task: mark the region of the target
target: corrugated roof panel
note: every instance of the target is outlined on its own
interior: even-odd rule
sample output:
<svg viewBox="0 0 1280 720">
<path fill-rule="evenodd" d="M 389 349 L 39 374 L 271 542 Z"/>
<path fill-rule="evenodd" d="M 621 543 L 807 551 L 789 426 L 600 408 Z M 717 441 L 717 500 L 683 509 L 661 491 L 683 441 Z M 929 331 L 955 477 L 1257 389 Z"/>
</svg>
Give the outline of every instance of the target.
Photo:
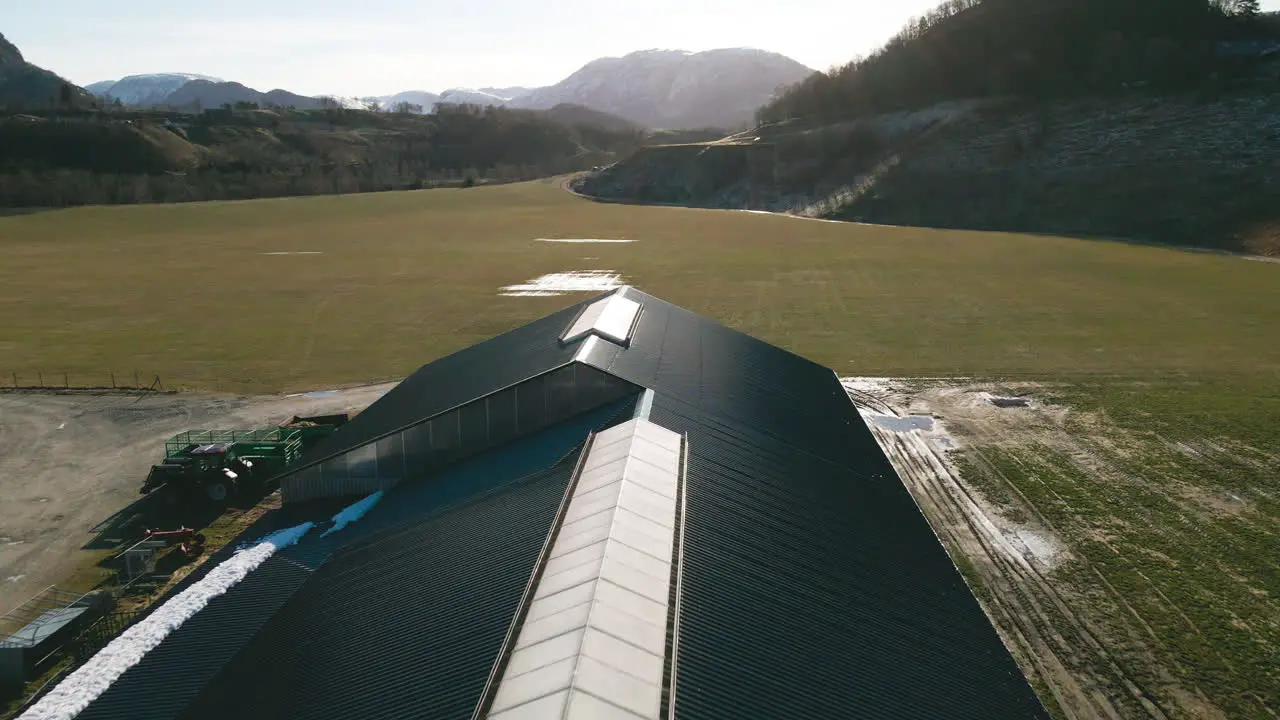
<svg viewBox="0 0 1280 720">
<path fill-rule="evenodd" d="M 311 572 L 300 564 L 290 561 L 283 551 L 271 557 L 226 593 L 215 598 L 117 679 L 109 688 L 76 717 L 82 720 L 161 720 L 175 717 L 221 667 L 271 619 L 274 614 L 310 577 Z"/>
<path fill-rule="evenodd" d="M 847 465 L 880 452 L 872 434 L 855 411 L 831 370 L 801 357 L 628 287 L 619 292 L 644 306 L 629 347 L 623 348 L 604 343 L 578 359 L 643 387 L 678 398 L 701 410 L 730 417 L 755 429 L 761 438 L 775 438 L 789 445 Z"/>
<path fill-rule="evenodd" d="M 372 535 L 336 553 L 223 672 L 217 676 L 181 718 L 309 718 L 369 720 L 410 717 L 469 720 L 507 632 L 568 481 L 573 465 L 568 463 L 399 529 Z"/>
<path fill-rule="evenodd" d="M 825 719 L 835 717 L 948 719 L 1047 716 L 990 623 L 883 455 L 866 457 L 862 476 L 840 464 L 756 434 L 749 442 L 729 431 L 737 424 L 658 393 L 651 414 L 655 422 L 689 434 L 676 711 L 679 718 Z"/>
</svg>

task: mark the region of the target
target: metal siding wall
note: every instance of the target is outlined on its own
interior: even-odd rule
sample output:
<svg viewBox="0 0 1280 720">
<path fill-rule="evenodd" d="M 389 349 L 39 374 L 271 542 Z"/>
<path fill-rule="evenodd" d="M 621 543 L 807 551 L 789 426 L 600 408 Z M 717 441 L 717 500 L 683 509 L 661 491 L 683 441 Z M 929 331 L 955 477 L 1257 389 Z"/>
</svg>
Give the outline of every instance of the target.
<svg viewBox="0 0 1280 720">
<path fill-rule="evenodd" d="M 421 423 L 406 430 L 403 434 L 403 439 L 405 458 L 405 479 L 416 477 L 426 472 L 428 467 L 428 459 L 430 451 L 430 423 Z"/>
<path fill-rule="evenodd" d="M 557 338 L 583 306 L 608 293 L 589 299 L 551 315 L 434 361 L 422 367 L 306 454 L 304 462 L 347 451 L 444 411 L 571 362 L 577 345 L 562 346 Z"/>
<path fill-rule="evenodd" d="M 319 498 L 357 496 L 388 488 L 405 479 L 422 475 L 515 438 L 517 432 L 527 434 L 638 392 L 638 388 L 629 382 L 580 363 L 573 364 L 486 397 L 363 447 L 321 463 L 317 475 L 309 467 L 282 479 L 283 501 L 290 503 Z M 398 447 L 407 442 L 414 443 L 412 450 Z M 522 399 L 527 410 L 522 414 L 520 406 Z M 412 461 L 413 470 L 406 475 L 406 469 Z"/>
<path fill-rule="evenodd" d="M 301 502 L 311 499 L 319 486 L 321 481 L 319 466 L 314 466 L 292 474 L 284 476 L 280 481 L 280 485 L 282 502 L 287 503 Z"/>
<path fill-rule="evenodd" d="M 516 389 L 517 393 L 516 402 L 517 428 L 519 432 L 523 433 L 546 424 L 547 411 L 546 388 L 546 376 L 539 376 L 520 384 Z"/>
<path fill-rule="evenodd" d="M 545 376 L 545 402 L 547 421 L 553 422 L 557 419 L 569 416 L 576 404 L 574 389 L 576 384 L 575 372 L 579 365 L 575 363 L 553 371 Z"/>
<path fill-rule="evenodd" d="M 496 445 L 509 440 L 517 434 L 517 388 L 509 388 L 487 398 L 486 400 L 490 442 Z"/>
<path fill-rule="evenodd" d="M 348 476 L 352 483 L 352 487 L 357 487 L 377 479 L 377 469 L 376 465 L 377 455 L 376 445 L 372 443 L 356 449 L 347 454 L 348 462 Z"/>
<path fill-rule="evenodd" d="M 456 410 L 446 413 L 431 420 L 432 444 L 432 459 L 434 464 L 450 461 L 459 450 L 461 443 L 460 413 Z"/>
<path fill-rule="evenodd" d="M 461 448 L 464 453 L 485 447 L 488 443 L 488 422 L 486 402 L 482 399 L 464 406 L 460 410 L 460 423 Z"/>
<path fill-rule="evenodd" d="M 377 441 L 376 450 L 377 485 L 378 489 L 387 489 L 402 481 L 405 477 L 405 459 L 403 447 L 403 433 L 398 433 Z"/>
</svg>

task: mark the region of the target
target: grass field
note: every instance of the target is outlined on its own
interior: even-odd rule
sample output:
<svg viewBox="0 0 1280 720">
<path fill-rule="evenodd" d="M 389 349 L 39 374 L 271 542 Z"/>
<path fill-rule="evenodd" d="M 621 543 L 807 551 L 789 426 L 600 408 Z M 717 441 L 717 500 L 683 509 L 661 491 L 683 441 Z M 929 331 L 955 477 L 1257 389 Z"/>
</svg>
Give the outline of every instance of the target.
<svg viewBox="0 0 1280 720">
<path fill-rule="evenodd" d="M 287 390 L 400 376 L 422 363 L 568 304 L 576 297 L 499 297 L 498 288 L 551 272 L 586 269 L 615 269 L 639 288 L 820 361 L 847 375 L 971 374 L 1023 376 L 1280 373 L 1280 266 L 1219 256 L 1063 238 L 854 226 L 732 212 L 596 204 L 570 196 L 549 182 L 500 187 L 202 204 L 80 208 L 0 218 L 0 374 L 107 377 L 107 372 L 159 374 L 167 385 L 239 391 Z M 629 237 L 635 244 L 535 244 L 533 237 Z M 310 251 L 320 255 L 263 255 L 282 251 Z"/>
<path fill-rule="evenodd" d="M 629 284 L 831 366 L 842 375 L 911 377 L 956 376 L 1050 383 L 1056 398 L 1099 422 L 1069 429 L 1102 444 L 1115 431 L 1129 440 L 1109 443 L 1105 471 L 1052 447 L 993 445 L 972 480 L 995 500 L 1016 491 L 1031 512 L 1053 527 L 1079 560 L 1059 570 L 1087 621 L 1127 639 L 1112 659 L 1171 717 L 1272 717 L 1280 696 L 1280 577 L 1275 572 L 1280 532 L 1280 265 L 1224 256 L 1070 238 L 845 225 L 733 212 L 597 204 L 571 196 L 550 182 L 499 187 L 207 204 L 87 208 L 0 217 L 0 383 L 13 374 L 105 382 L 108 372 L 158 374 L 168 386 L 253 393 L 309 389 L 404 375 L 427 361 L 562 307 L 581 297 L 502 297 L 498 289 L 548 273 L 592 269 L 620 271 Z M 628 238 L 631 244 L 533 243 L 537 237 Z M 1185 492 L 1204 492 L 1204 514 L 1187 513 Z M 1219 507 L 1225 494 L 1242 499 L 1240 507 Z M 1144 706 L 1120 703 L 1141 718 Z"/>
</svg>

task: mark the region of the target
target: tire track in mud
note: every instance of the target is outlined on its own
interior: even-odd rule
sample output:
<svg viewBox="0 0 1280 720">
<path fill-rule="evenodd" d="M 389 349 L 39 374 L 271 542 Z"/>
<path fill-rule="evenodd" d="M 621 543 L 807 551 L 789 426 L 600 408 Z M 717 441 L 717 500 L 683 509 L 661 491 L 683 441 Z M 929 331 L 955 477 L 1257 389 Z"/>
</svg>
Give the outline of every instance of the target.
<svg viewBox="0 0 1280 720">
<path fill-rule="evenodd" d="M 1054 587 L 1052 582 L 1033 568 L 1029 568 L 1030 574 L 1025 576 L 1068 622 L 1080 643 L 1060 638 L 1059 651 L 1068 657 L 1078 658 L 1080 662 L 1075 672 L 1086 672 L 1087 660 L 1082 659 L 1079 648 L 1085 645 L 1102 662 L 1109 672 L 1111 681 L 1123 688 L 1136 700 L 1149 717 L 1161 720 L 1165 720 L 1171 716 L 1156 699 L 1121 668 L 1099 637 L 1099 632 L 1072 610 L 1070 605 Z M 1000 479 L 1003 485 L 1016 493 L 1025 505 L 1032 510 L 1039 522 L 1056 534 L 1056 528 L 1037 512 L 1034 507 L 1014 484 L 982 451 L 971 446 L 970 450 L 987 472 Z M 1108 594 L 1111 600 L 1136 616 L 1135 610 L 1112 589 L 1108 587 Z M 1114 711 L 1118 710 L 1106 699 L 1106 705 Z M 1094 692 L 1106 694 L 1105 688 L 1099 688 Z M 1090 570 L 1097 570 L 1086 562 Z"/>
<path fill-rule="evenodd" d="M 1083 558 L 1076 559 L 1098 579 L 1108 601 L 1137 624 L 1140 632 L 1152 640 L 1140 649 L 1152 675 L 1179 691 L 1195 695 L 1199 708 L 1194 714 L 1198 717 L 1225 718 L 1195 681 L 1176 655 L 1168 651 L 1159 636 L 1135 606 L 1115 588 L 1098 567 Z M 977 440 L 976 446 L 970 448 L 974 457 L 990 476 L 998 477 L 1005 488 L 1016 494 L 1022 505 L 1034 515 L 1039 523 L 1059 537 L 1064 535 L 979 447 L 994 447 L 998 445 L 998 437 L 977 422 L 957 422 L 964 434 Z M 1070 447 L 1055 449 L 1068 456 L 1075 466 L 1095 475 L 1105 482 L 1120 483 L 1132 480 L 1105 459 L 1109 453 L 1096 439 L 1086 435 L 1072 435 Z M 1158 597 L 1199 636 L 1205 636 L 1191 619 L 1158 588 L 1157 584 L 1134 566 L 1129 566 L 1146 584 L 1149 592 Z M 1109 663 L 1115 665 L 1100 638 L 1105 634 L 1089 621 L 1080 621 L 1107 656 Z M 1168 709 L 1168 702 L 1157 700 L 1151 692 L 1141 690 L 1146 699 L 1170 715 L 1181 716 L 1183 708 Z M 1030 477 L 1040 471 L 1014 453 L 1006 456 Z M 1120 671 L 1126 689 L 1143 687 L 1131 676 Z M 1097 540 L 1123 560 L 1125 554 L 1105 538 Z M 1069 506 L 1072 502 L 1052 488 L 1046 488 L 1058 503 Z M 1069 482 L 1073 489 L 1079 486 L 1068 474 L 1054 473 L 1059 481 Z M 1214 651 L 1220 661 L 1230 669 L 1231 664 L 1222 653 Z M 1176 669 L 1176 679 L 1168 672 Z"/>
<path fill-rule="evenodd" d="M 1166 720 L 1170 715 L 1117 665 L 1095 633 L 1054 589 L 1052 582 L 1011 544 L 956 475 L 942 453 L 917 432 L 899 433 L 868 423 L 876 439 L 888 451 L 905 483 L 948 548 L 966 558 L 978 568 L 981 580 L 992 592 L 978 595 L 1008 644 L 1050 691 L 1069 718 L 1122 718 L 1127 714 L 1109 698 L 1109 687 L 1123 687 L 1151 719 Z M 855 404 L 872 412 L 893 417 L 903 417 L 896 407 L 874 394 L 847 387 Z M 988 458 L 972 447 L 977 461 L 1017 492 Z M 1103 678 L 1090 671 L 1100 663 L 1107 670 Z M 1092 663 L 1082 650 L 1097 660 Z"/>
</svg>

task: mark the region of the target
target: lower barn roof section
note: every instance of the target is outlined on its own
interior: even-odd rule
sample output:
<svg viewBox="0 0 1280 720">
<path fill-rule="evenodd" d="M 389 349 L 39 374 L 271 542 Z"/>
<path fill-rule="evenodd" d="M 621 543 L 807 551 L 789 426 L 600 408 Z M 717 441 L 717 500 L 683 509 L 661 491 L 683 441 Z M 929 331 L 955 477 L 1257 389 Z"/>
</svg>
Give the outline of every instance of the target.
<svg viewBox="0 0 1280 720">
<path fill-rule="evenodd" d="M 487 682 L 572 474 L 573 462 L 569 462 L 405 526 L 372 535 L 338 551 L 198 697 L 180 717 L 185 719 L 322 718 L 326 720 L 396 718 L 469 719 Z"/>
<path fill-rule="evenodd" d="M 650 416 L 655 423 L 689 435 L 682 558 L 682 585 L 675 708 L 679 719 L 824 719 L 840 717 L 958 720 L 1048 717 L 959 573 L 883 455 L 867 457 L 857 472 L 779 441 L 767 442 L 735 420 L 709 413 L 665 395 L 657 395 Z"/>
<path fill-rule="evenodd" d="M 440 508 L 456 504 L 552 466 L 575 453 L 590 432 L 632 415 L 635 399 L 631 398 L 585 413 L 510 444 L 456 464 L 434 476 L 399 485 L 362 519 L 323 539 L 315 530 L 294 546 L 280 550 L 227 593 L 213 600 L 123 675 L 78 717 L 88 720 L 167 720 L 178 716 L 224 666 L 242 661 L 237 655 L 297 590 L 314 577 L 313 571 L 323 565 L 337 549 L 393 527 L 411 523 Z M 231 555 L 237 545 L 306 520 L 322 522 L 351 500 L 288 506 L 265 518 L 213 556 L 169 594 L 173 597 Z"/>
</svg>

